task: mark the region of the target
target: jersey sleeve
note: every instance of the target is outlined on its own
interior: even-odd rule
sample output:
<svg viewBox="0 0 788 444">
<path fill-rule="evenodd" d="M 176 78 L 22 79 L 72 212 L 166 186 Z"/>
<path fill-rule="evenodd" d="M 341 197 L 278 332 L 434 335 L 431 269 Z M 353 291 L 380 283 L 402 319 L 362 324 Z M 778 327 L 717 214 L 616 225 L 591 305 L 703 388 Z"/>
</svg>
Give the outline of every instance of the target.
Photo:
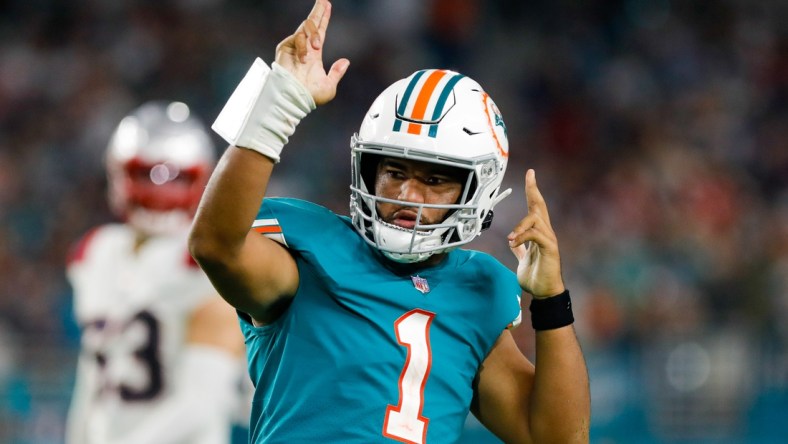
<svg viewBox="0 0 788 444">
<path fill-rule="evenodd" d="M 106 233 L 112 230 L 112 226 L 99 226 L 91 229 L 75 242 L 71 246 L 66 259 L 65 275 L 73 292 L 73 313 L 78 323 L 82 324 L 90 315 L 93 297 L 91 293 L 91 285 L 95 272 L 96 264 L 106 264 L 111 258 L 106 256 L 101 245 L 106 237 Z"/>
<path fill-rule="evenodd" d="M 301 252 L 315 249 L 320 243 L 320 239 L 330 236 L 331 228 L 338 228 L 337 224 L 341 224 L 339 217 L 334 213 L 324 207 L 303 200 L 288 198 L 266 198 L 263 202 L 253 223 L 251 229 L 267 237 L 280 243 L 289 249 Z"/>
<path fill-rule="evenodd" d="M 522 290 L 519 284 L 515 273 L 509 269 L 492 256 L 481 253 L 481 266 L 489 280 L 485 283 L 491 290 L 491 309 L 496 326 L 500 326 L 500 330 L 514 328 L 520 324 L 522 319 L 521 300 Z"/>
<path fill-rule="evenodd" d="M 69 267 L 82 261 L 85 257 L 94 237 L 99 231 L 100 227 L 94 227 L 84 234 L 75 242 L 70 246 L 66 261 L 66 266 Z"/>
<path fill-rule="evenodd" d="M 509 329 L 514 328 L 520 325 L 522 319 L 521 300 L 522 291 L 513 274 L 507 269 L 505 275 L 505 280 L 496 298 L 496 310 L 500 315 L 504 323 L 504 329 Z"/>
<path fill-rule="evenodd" d="M 299 268 L 307 267 L 319 275 L 326 273 L 324 269 L 326 263 L 338 260 L 337 254 L 352 254 L 352 241 L 358 242 L 356 233 L 348 229 L 340 216 L 317 204 L 293 198 L 265 198 L 252 225 L 251 229 L 283 245 L 295 255 Z M 266 331 L 279 328 L 272 326 L 278 322 L 261 327 L 255 326 L 248 315 L 238 312 L 243 333 L 247 338 L 259 336 Z"/>
</svg>

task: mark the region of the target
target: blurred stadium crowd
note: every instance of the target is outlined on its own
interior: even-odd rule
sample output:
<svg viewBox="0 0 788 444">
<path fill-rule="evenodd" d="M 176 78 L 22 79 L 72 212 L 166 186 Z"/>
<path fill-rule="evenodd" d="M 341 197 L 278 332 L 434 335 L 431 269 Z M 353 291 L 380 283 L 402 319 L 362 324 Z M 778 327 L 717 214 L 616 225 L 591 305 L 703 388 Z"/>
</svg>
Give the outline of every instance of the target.
<svg viewBox="0 0 788 444">
<path fill-rule="evenodd" d="M 423 67 L 449 67 L 483 83 L 505 116 L 512 150 L 506 184 L 516 191 L 498 208 L 493 229 L 471 245 L 514 265 L 504 237 L 526 210 L 522 190 L 524 169 L 534 166 L 561 244 L 565 277 L 575 299 L 578 332 L 592 373 L 593 443 L 784 443 L 788 401 L 788 2 L 777 0 L 588 0 L 492 0 L 335 0 L 326 60 L 347 56 L 352 62 L 335 101 L 304 121 L 285 152 L 272 186 L 277 194 L 308 198 L 345 215 L 349 196 L 349 139 L 375 95 L 391 82 Z M 308 0 L 0 0 L 0 443 L 59 443 L 71 388 L 78 338 L 63 270 L 70 244 L 91 226 L 112 220 L 105 201 L 103 150 L 116 121 L 142 101 L 159 98 L 185 101 L 210 123 L 256 55 L 271 61 L 276 43 L 295 28 L 312 3 Z M 531 352 L 532 334 L 527 326 L 518 332 L 520 345 Z"/>
</svg>

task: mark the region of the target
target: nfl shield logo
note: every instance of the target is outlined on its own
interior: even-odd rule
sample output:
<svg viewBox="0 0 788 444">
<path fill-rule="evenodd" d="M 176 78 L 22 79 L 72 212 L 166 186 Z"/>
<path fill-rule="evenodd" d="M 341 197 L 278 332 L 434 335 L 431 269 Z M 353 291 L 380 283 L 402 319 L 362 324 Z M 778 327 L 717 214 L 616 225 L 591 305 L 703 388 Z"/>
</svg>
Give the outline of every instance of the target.
<svg viewBox="0 0 788 444">
<path fill-rule="evenodd" d="M 429 285 L 426 279 L 418 276 L 412 276 L 411 278 L 414 286 L 416 289 L 424 294 L 428 293 L 430 290 Z"/>
</svg>

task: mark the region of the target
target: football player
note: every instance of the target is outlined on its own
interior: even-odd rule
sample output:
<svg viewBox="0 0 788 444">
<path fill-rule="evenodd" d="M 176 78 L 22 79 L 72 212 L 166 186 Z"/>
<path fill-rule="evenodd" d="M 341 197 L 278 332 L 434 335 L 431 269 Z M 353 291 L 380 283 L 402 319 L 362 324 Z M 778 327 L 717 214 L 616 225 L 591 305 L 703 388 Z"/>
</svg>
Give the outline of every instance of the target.
<svg viewBox="0 0 788 444">
<path fill-rule="evenodd" d="M 506 127 L 500 112 L 479 83 L 454 71 L 425 69 L 392 84 L 372 104 L 351 144 L 352 173 L 350 217 L 340 216 L 315 203 L 264 195 L 271 173 L 297 123 L 313 109 L 330 101 L 350 62 L 341 58 L 325 71 L 321 55 L 332 7 L 327 0 L 318 0 L 308 18 L 278 46 L 273 67 L 257 59 L 214 123 L 214 129 L 231 144 L 211 178 L 189 237 L 192 251 L 222 296 L 237 308 L 246 340 L 250 374 L 256 386 L 252 416 L 252 443 L 359 442 L 451 443 L 458 440 L 469 411 L 505 442 L 588 442 L 590 399 L 586 366 L 574 332 L 570 300 L 562 279 L 557 241 L 532 169 L 524 180 L 529 214 L 516 224 L 507 241 L 520 262 L 516 274 L 488 254 L 461 249 L 492 223 L 494 206 L 510 192 L 500 188 L 509 155 Z M 536 332 L 536 366 L 519 351 L 508 329 L 519 323 L 521 291 L 532 294 L 531 322 Z"/>
<path fill-rule="evenodd" d="M 73 287 L 75 315 L 81 329 L 81 345 L 75 387 L 67 424 L 67 442 L 71 444 L 165 444 L 229 444 L 233 415 L 242 400 L 238 392 L 243 383 L 243 340 L 233 309 L 217 295 L 211 284 L 188 252 L 186 241 L 192 218 L 215 161 L 214 146 L 203 124 L 184 103 L 156 101 L 143 104 L 119 123 L 107 147 L 106 162 L 111 207 L 125 222 L 98 226 L 77 243 L 69 260 L 67 273 Z"/>
</svg>

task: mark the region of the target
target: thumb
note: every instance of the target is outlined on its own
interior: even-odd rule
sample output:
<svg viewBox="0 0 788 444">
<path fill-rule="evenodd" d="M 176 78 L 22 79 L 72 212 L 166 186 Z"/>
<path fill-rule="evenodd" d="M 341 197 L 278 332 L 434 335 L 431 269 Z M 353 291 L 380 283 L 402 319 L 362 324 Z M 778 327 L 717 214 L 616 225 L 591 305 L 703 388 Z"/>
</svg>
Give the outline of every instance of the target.
<svg viewBox="0 0 788 444">
<path fill-rule="evenodd" d="M 511 251 L 518 261 L 521 261 L 526 258 L 527 252 L 527 250 L 525 244 L 526 243 L 522 243 L 518 245 L 510 248 Z"/>
<path fill-rule="evenodd" d="M 327 75 L 329 79 L 334 86 L 338 85 L 338 84 L 345 74 L 350 64 L 350 60 L 343 58 L 334 62 L 331 67 Z"/>
</svg>

